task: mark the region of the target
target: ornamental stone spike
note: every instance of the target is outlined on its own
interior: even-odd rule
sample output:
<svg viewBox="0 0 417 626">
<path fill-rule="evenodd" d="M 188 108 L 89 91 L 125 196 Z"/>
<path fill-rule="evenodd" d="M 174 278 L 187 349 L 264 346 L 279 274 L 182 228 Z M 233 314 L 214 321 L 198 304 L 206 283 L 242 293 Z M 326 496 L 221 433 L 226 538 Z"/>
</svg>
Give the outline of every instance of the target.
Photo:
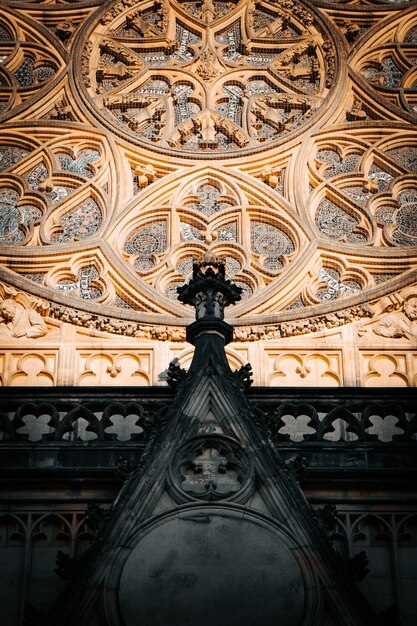
<svg viewBox="0 0 417 626">
<path fill-rule="evenodd" d="M 189 283 L 183 286 L 177 288 L 178 295 L 178 299 L 185 304 L 190 304 L 195 307 L 196 320 L 224 320 L 224 308 L 235 303 L 241 299 L 242 289 L 225 278 L 225 263 L 224 259 L 216 257 L 213 253 L 207 252 L 199 259 L 193 263 L 193 276 Z"/>
<path fill-rule="evenodd" d="M 194 356 L 188 373 L 192 375 L 204 369 L 209 359 L 220 370 L 230 373 L 230 369 L 225 352 L 225 346 L 233 340 L 233 327 L 224 321 L 224 308 L 240 300 L 242 289 L 225 278 L 225 261 L 209 252 L 193 263 L 193 275 L 188 284 L 177 288 L 179 300 L 185 304 L 191 304 L 195 309 L 196 320 L 186 328 L 186 339 L 195 346 Z"/>
</svg>

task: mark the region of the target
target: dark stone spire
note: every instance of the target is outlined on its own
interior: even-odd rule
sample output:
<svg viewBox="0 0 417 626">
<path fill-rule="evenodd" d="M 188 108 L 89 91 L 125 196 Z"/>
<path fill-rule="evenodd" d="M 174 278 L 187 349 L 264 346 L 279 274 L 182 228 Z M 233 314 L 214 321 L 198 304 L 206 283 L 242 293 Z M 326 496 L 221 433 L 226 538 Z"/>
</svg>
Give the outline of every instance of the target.
<svg viewBox="0 0 417 626">
<path fill-rule="evenodd" d="M 242 289 L 225 278 L 225 262 L 211 253 L 207 253 L 193 264 L 193 276 L 189 283 L 177 289 L 178 293 L 178 299 L 185 304 L 189 304 L 195 307 L 196 321 L 187 327 L 187 340 L 196 347 L 192 363 L 189 372 L 193 373 L 199 368 L 204 366 L 210 355 L 218 366 L 229 371 L 224 346 L 231 342 L 233 338 L 233 328 L 224 321 L 224 309 L 231 304 L 235 303 L 241 299 Z"/>
<path fill-rule="evenodd" d="M 194 264 L 193 278 L 179 290 L 179 299 L 196 307 L 196 319 L 187 329 L 187 337 L 195 346 L 194 357 L 188 374 L 180 370 L 183 381 L 173 402 L 163 415 L 155 419 L 152 437 L 137 469 L 132 471 L 110 510 L 106 512 L 92 545 L 78 563 L 64 569 L 67 587 L 50 611 L 45 626 L 158 626 L 173 625 L 226 626 L 236 623 L 245 626 L 261 623 L 265 626 L 374 626 L 377 620 L 353 581 L 351 574 L 335 552 L 326 533 L 268 435 L 266 422 L 260 420 L 242 391 L 238 376 L 233 376 L 226 359 L 225 346 L 233 337 L 233 328 L 224 321 L 224 308 L 240 299 L 240 289 L 225 278 L 224 262 L 207 255 Z M 359 563 L 362 575 L 364 563 L 361 557 Z"/>
</svg>

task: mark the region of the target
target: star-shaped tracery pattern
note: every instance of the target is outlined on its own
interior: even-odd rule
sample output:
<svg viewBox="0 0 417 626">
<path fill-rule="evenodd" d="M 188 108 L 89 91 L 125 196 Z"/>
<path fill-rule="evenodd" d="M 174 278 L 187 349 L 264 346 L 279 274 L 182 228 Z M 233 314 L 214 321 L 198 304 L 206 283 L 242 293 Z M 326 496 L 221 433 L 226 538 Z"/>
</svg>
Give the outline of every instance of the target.
<svg viewBox="0 0 417 626">
<path fill-rule="evenodd" d="M 207 1 L 202 3 L 144 2 L 134 9 L 110 10 L 101 20 L 102 26 L 91 35 L 84 51 L 85 82 L 89 95 L 107 123 L 129 133 L 130 139 L 170 150 L 207 152 L 232 151 L 262 147 L 282 138 L 309 120 L 322 104 L 334 80 L 335 66 L 334 47 L 311 13 L 292 0 L 241 4 Z M 233 16 L 226 23 L 221 19 L 225 14 Z M 187 20 L 179 7 L 185 8 L 188 14 Z"/>
</svg>

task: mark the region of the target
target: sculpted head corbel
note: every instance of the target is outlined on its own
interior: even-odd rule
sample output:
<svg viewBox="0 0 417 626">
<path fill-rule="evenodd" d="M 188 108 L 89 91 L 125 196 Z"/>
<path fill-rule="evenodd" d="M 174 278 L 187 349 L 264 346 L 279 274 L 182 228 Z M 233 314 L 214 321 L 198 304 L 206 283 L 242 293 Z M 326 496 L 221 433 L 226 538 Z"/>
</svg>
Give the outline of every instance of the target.
<svg viewBox="0 0 417 626">
<path fill-rule="evenodd" d="M 417 320 L 417 290 L 411 293 L 404 301 L 403 306 L 403 311 L 406 317 L 411 321 Z"/>
</svg>

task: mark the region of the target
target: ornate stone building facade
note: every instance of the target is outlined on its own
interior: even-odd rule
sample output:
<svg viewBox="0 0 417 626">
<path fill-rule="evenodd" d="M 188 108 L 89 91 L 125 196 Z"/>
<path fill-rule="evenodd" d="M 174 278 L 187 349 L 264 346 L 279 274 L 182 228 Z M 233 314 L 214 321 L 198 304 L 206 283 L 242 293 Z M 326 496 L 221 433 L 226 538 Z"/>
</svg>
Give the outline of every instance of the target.
<svg viewBox="0 0 417 626">
<path fill-rule="evenodd" d="M 416 2 L 296 0 L 262 1 L 37 1 L 4 0 L 0 12 L 0 377 L 5 399 L 0 418 L 4 468 L 19 476 L 17 495 L 11 494 L 6 472 L 2 543 L 16 566 L 3 574 L 9 594 L 1 606 L 7 626 L 22 623 L 28 605 L 49 609 L 55 587 L 49 578 L 58 548 L 76 557 L 94 533 L 85 518 L 87 502 L 111 503 L 122 482 L 108 469 L 137 463 L 146 443 L 146 416 L 169 404 L 168 367 L 173 360 L 187 370 L 194 354 L 184 331 L 193 318 L 192 307 L 179 304 L 176 289 L 191 277 L 193 259 L 210 252 L 224 259 L 227 277 L 242 289 L 242 299 L 229 314 L 235 340 L 225 348 L 233 370 L 252 363 L 254 384 L 253 402 L 265 417 L 285 458 L 307 458 L 313 468 L 304 486 L 309 501 L 319 508 L 331 499 L 339 508 L 339 526 L 334 538 L 351 557 L 363 546 L 371 561 L 371 577 L 362 582 L 376 611 L 396 605 L 405 626 L 413 625 L 417 609 L 410 590 L 415 586 L 416 507 L 412 475 L 416 427 L 413 389 L 417 380 L 417 14 Z M 40 502 L 30 496 L 29 468 L 35 469 Z M 48 465 L 56 472 L 56 492 L 41 473 Z M 372 482 L 377 471 L 385 471 L 386 487 Z M 14 404 L 13 388 L 18 387 L 24 405 Z M 329 490 L 321 480 L 324 470 L 332 477 Z M 343 475 L 354 481 L 348 494 Z M 69 485 L 78 495 L 62 495 Z M 304 405 L 296 408 L 294 392 Z"/>
<path fill-rule="evenodd" d="M 3 3 L 1 26 L 0 248 L 1 298 L 15 301 L 16 313 L 2 314 L 0 350 L 3 385 L 160 385 L 172 357 L 186 365 L 190 357 L 183 330 L 192 313 L 176 303 L 176 288 L 190 275 L 192 259 L 209 250 L 226 259 L 228 276 L 244 289 L 244 298 L 232 315 L 237 337 L 228 354 L 235 365 L 251 360 L 257 385 L 414 386 L 416 374 L 415 282 L 416 250 L 416 48 L 417 16 L 412 3 L 243 2 L 120 2 Z"/>
</svg>

